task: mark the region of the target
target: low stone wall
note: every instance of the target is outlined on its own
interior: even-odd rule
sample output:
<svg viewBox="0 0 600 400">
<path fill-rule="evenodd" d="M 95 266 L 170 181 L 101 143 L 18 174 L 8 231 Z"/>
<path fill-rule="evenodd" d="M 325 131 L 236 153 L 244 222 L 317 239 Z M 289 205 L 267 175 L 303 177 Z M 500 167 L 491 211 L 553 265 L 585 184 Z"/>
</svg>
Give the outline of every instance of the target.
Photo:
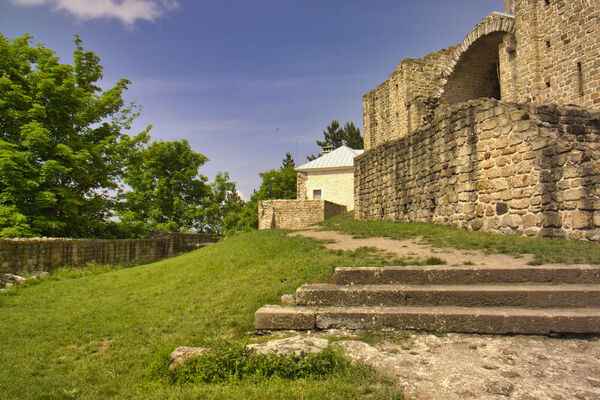
<svg viewBox="0 0 600 400">
<path fill-rule="evenodd" d="M 441 223 L 467 229 L 535 236 L 561 237 L 600 241 L 600 114 L 592 114 L 578 107 L 507 103 L 490 99 L 480 99 L 440 110 L 432 123 L 404 138 L 386 143 L 370 150 L 355 159 L 355 217 L 364 220 L 379 219 Z"/>
<path fill-rule="evenodd" d="M 130 263 L 139 264 L 153 261 L 196 249 L 217 241 L 215 237 L 203 234 L 162 232 L 145 239 L 118 239 L 114 240 L 92 239 L 46 238 L 0 239 L 0 272 L 7 273 L 17 273 L 25 270 L 30 271 L 42 270 L 49 271 L 61 266 L 76 266 L 88 263 L 107 264 Z"/>
<path fill-rule="evenodd" d="M 296 229 L 313 224 L 342 213 L 346 212 L 346 207 L 341 205 L 321 200 L 269 200 L 265 201 L 259 201 L 258 208 L 258 229 L 265 229 L 276 228 L 283 229 Z"/>
</svg>

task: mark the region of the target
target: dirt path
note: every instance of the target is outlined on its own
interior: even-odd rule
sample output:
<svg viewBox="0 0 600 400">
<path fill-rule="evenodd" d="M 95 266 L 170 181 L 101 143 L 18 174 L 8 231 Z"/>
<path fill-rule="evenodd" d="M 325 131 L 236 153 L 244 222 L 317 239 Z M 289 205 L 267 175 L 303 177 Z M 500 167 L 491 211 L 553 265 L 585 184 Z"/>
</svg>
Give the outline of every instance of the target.
<svg viewBox="0 0 600 400">
<path fill-rule="evenodd" d="M 450 248 L 437 248 L 420 242 L 419 238 L 407 240 L 395 240 L 387 238 L 376 237 L 372 238 L 356 239 L 349 235 L 333 231 L 301 230 L 288 234 L 291 236 L 299 236 L 310 237 L 322 240 L 333 240 L 336 242 L 324 245 L 329 249 L 338 250 L 355 250 L 361 247 L 375 247 L 384 251 L 396 254 L 400 257 L 408 257 L 424 259 L 431 256 L 435 256 L 445 260 L 448 265 L 462 265 L 469 262 L 479 265 L 496 266 L 515 265 L 513 266 L 525 265 L 535 258 L 531 255 L 526 255 L 519 258 L 501 254 L 486 254 L 478 250 L 458 250 Z"/>
<path fill-rule="evenodd" d="M 395 377 L 406 395 L 416 400 L 450 400 L 467 399 L 486 400 L 507 399 L 530 400 L 569 400 L 573 399 L 600 400 L 600 340 L 596 338 L 569 339 L 518 335 L 514 336 L 449 334 L 439 337 L 424 333 L 406 335 L 400 340 L 381 342 L 372 346 L 356 341 L 344 341 L 340 343 L 349 358 L 366 362 L 381 371 Z"/>
</svg>

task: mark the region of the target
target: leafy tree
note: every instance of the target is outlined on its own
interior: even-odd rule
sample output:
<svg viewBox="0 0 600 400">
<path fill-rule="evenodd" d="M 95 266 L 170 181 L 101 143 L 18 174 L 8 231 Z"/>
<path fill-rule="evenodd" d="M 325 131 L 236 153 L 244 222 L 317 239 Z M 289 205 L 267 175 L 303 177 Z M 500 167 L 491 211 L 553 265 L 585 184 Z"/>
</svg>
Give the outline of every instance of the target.
<svg viewBox="0 0 600 400">
<path fill-rule="evenodd" d="M 206 226 L 205 231 L 221 234 L 225 231 L 226 220 L 227 216 L 240 212 L 244 206 L 244 202 L 238 193 L 234 182 L 229 181 L 229 175 L 227 172 L 223 173 L 219 172 L 215 178 L 215 182 L 210 185 L 211 191 L 211 201 L 205 208 Z"/>
<path fill-rule="evenodd" d="M 250 229 L 258 227 L 258 201 L 273 199 L 295 199 L 297 187 L 296 180 L 295 162 L 289 152 L 287 152 L 280 168 L 276 170 L 275 169 L 260 173 L 259 174 L 262 180 L 259 190 L 254 192 L 250 199 L 240 210 L 230 213 L 225 219 L 225 230 L 232 231 Z"/>
<path fill-rule="evenodd" d="M 338 148 L 344 145 L 354 149 L 363 149 L 364 147 L 363 137 L 361 134 L 360 129 L 356 127 L 352 121 L 346 123 L 342 129 L 338 120 L 334 119 L 323 132 L 324 140 L 316 140 L 317 144 L 323 149 L 330 146 L 334 148 Z M 319 155 L 310 155 L 306 158 L 311 161 L 319 157 Z"/>
<path fill-rule="evenodd" d="M 155 230 L 184 231 L 190 230 L 211 231 L 208 215 L 212 212 L 212 191 L 205 176 L 199 174 L 198 170 L 208 159 L 203 155 L 192 150 L 186 139 L 177 141 L 156 141 L 131 156 L 122 181 L 131 188 L 120 196 L 124 203 L 119 206 L 121 221 L 129 227 L 130 231 L 138 235 L 143 235 Z M 223 184 L 220 180 L 217 185 Z"/>
<path fill-rule="evenodd" d="M 31 46 L 32 37 L 27 35 L 11 40 L 0 34 L 0 236 L 46 235 L 51 236 L 111 236 L 109 219 L 114 202 L 113 194 L 126 161 L 131 153 L 148 138 L 146 130 L 133 138 L 124 133 L 137 113 L 136 107 L 125 107 L 122 95 L 130 83 L 127 79 L 120 79 L 113 88 L 103 91 L 96 84 L 103 75 L 99 59 L 92 51 L 85 51 L 78 36 L 74 39 L 73 65 L 62 64 L 53 51 L 41 45 Z"/>
<path fill-rule="evenodd" d="M 259 174 L 262 179 L 261 185 L 258 191 L 252 196 L 257 200 L 280 199 L 295 199 L 297 187 L 296 184 L 296 178 L 295 163 L 290 153 L 286 152 L 286 157 L 282 162 L 282 166 L 276 170 L 275 169 L 260 173 Z"/>
</svg>

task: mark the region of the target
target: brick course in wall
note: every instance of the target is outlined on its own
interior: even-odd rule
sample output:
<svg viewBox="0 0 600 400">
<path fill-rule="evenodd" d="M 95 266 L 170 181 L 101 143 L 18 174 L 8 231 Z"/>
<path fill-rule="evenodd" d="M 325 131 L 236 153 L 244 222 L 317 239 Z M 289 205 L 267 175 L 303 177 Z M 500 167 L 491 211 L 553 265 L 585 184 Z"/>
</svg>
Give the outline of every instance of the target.
<svg viewBox="0 0 600 400">
<path fill-rule="evenodd" d="M 132 263 L 137 264 L 149 262 L 176 255 L 176 254 L 193 250 L 219 240 L 209 235 L 189 233 L 167 233 L 163 232 L 146 239 L 117 239 L 113 240 L 93 239 L 45 238 L 0 239 L 0 273 L 17 273 L 23 271 L 36 271 L 41 270 L 50 271 L 61 266 L 77 266 L 89 263 L 106 264 Z"/>
<path fill-rule="evenodd" d="M 343 206 L 323 200 L 267 200 L 258 202 L 258 229 L 265 229 L 277 228 L 281 229 L 295 229 L 310 225 L 324 220 L 347 211 L 345 206 Z"/>
<path fill-rule="evenodd" d="M 600 241 L 600 115 L 577 107 L 509 103 L 488 99 L 481 99 L 441 109 L 432 123 L 404 138 L 389 142 L 355 158 L 355 218 L 367 220 L 379 219 L 441 223 L 467 229 L 535 236 L 547 236 Z"/>
</svg>

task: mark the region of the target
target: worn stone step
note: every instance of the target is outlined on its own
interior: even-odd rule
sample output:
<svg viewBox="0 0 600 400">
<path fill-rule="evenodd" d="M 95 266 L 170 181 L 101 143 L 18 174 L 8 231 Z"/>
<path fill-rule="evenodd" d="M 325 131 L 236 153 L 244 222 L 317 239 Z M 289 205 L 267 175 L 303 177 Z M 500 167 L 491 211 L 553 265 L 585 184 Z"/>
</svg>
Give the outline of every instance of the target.
<svg viewBox="0 0 600 400">
<path fill-rule="evenodd" d="M 575 334 L 600 334 L 600 308 L 582 309 L 576 308 L 544 309 L 489 307 L 314 307 L 275 306 L 269 305 L 261 308 L 255 314 L 255 326 L 257 330 L 290 330 L 337 329 L 341 328 L 355 330 L 362 329 L 385 330 L 435 330 L 441 332 L 454 332 L 492 334 L 540 334 L 544 335 L 552 333 Z"/>
<path fill-rule="evenodd" d="M 543 266 L 510 266 L 500 267 L 478 266 L 426 266 L 376 267 L 362 267 L 336 268 L 332 278 L 333 282 L 340 285 L 361 284 L 392 284 L 396 283 L 409 284 L 478 284 L 501 283 L 537 283 L 600 284 L 600 265 L 545 265 Z"/>
<path fill-rule="evenodd" d="M 306 284 L 297 289 L 296 296 L 296 304 L 312 306 L 448 306 L 475 307 L 518 307 L 573 308 L 578 307 L 589 308 L 600 307 L 600 285 L 529 285 L 523 284 L 511 285 L 356 285 Z"/>
</svg>

